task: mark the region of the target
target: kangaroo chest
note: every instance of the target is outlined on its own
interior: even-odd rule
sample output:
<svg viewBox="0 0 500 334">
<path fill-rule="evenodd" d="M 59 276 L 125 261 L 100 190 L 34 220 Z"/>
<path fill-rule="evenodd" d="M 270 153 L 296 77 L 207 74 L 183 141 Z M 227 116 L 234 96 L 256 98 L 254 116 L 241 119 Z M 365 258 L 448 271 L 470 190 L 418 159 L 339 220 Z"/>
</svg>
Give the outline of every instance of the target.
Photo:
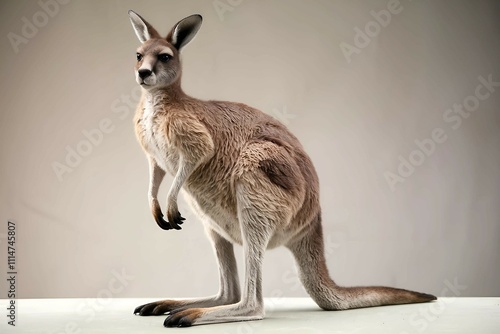
<svg viewBox="0 0 500 334">
<path fill-rule="evenodd" d="M 147 101 L 144 104 L 144 111 L 140 121 L 141 130 L 142 136 L 141 141 L 148 154 L 150 154 L 161 168 L 173 175 L 176 173 L 178 166 L 179 155 L 176 149 L 170 144 L 166 134 L 166 123 L 168 120 L 163 112 L 155 110 L 154 105 Z"/>
</svg>

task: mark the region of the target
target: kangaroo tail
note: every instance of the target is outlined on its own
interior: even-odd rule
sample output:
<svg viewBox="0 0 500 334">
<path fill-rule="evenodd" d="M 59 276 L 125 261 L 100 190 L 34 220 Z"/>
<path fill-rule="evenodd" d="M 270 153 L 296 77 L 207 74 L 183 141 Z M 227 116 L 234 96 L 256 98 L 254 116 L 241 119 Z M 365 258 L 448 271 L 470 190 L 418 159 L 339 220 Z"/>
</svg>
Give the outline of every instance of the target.
<svg viewBox="0 0 500 334">
<path fill-rule="evenodd" d="M 395 288 L 378 286 L 354 287 L 342 287 L 337 285 L 330 277 L 325 262 L 322 230 L 320 218 L 318 217 L 314 227 L 304 236 L 299 240 L 288 245 L 294 256 L 299 270 L 300 278 L 306 290 L 317 304 L 322 308 L 326 310 L 339 310 L 386 305 L 429 302 L 438 299 L 433 295 Z"/>
</svg>

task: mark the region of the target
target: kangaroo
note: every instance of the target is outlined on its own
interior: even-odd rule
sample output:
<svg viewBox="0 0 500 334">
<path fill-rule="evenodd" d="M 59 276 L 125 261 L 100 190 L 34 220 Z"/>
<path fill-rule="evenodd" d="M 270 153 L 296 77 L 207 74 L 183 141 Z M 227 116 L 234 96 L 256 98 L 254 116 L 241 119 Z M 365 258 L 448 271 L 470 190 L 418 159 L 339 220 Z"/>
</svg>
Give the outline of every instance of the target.
<svg viewBox="0 0 500 334">
<path fill-rule="evenodd" d="M 219 266 L 220 285 L 218 294 L 207 298 L 190 300 L 161 300 L 136 307 L 133 313 L 143 316 L 169 314 L 163 324 L 167 327 L 184 327 L 194 325 L 264 319 L 264 310 L 262 288 L 262 263 L 265 250 L 281 246 L 287 247 L 295 258 L 302 284 L 319 307 L 325 310 L 339 310 L 384 305 L 427 302 L 438 299 L 432 295 L 394 288 L 377 286 L 359 287 L 340 287 L 331 279 L 325 261 L 319 195 L 319 180 L 313 164 L 296 137 L 280 122 L 268 115 L 245 104 L 221 101 L 204 101 L 188 96 L 181 88 L 181 65 L 180 52 L 193 38 L 201 26 L 201 15 L 192 15 L 180 20 L 164 38 L 145 20 L 133 11 L 128 11 L 131 23 L 141 44 L 136 52 L 135 79 L 142 88 L 142 95 L 134 119 L 136 136 L 148 159 L 150 178 L 148 194 L 150 208 L 157 225 L 164 230 L 180 230 L 184 220 L 179 211 L 177 201 L 179 191 L 183 190 L 193 209 L 199 216 L 213 245 Z M 165 219 L 157 197 L 159 187 L 167 171 L 174 176 L 167 198 Z M 242 245 L 244 251 L 245 271 L 244 288 L 240 291 L 236 262 L 233 248 L 234 244 Z"/>
</svg>

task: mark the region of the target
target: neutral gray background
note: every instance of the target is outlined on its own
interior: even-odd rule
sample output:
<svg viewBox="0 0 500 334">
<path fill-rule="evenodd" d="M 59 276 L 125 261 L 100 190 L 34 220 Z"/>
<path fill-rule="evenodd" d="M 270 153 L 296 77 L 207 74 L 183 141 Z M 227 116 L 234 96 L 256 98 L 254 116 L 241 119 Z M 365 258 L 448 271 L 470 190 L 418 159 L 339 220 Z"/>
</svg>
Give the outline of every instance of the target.
<svg viewBox="0 0 500 334">
<path fill-rule="evenodd" d="M 500 296 L 500 86 L 494 87 L 468 117 L 445 121 L 450 107 L 473 102 L 476 89 L 487 94 L 478 77 L 500 81 L 500 5 L 498 1 L 401 1 L 386 27 L 377 25 L 371 12 L 385 10 L 391 1 L 272 1 L 268 0 L 172 1 L 64 1 L 56 7 L 52 0 L 41 1 L 52 4 L 50 17 L 36 1 L 0 1 L 0 30 L 1 97 L 0 135 L 1 159 L 0 237 L 2 276 L 6 271 L 6 220 L 17 222 L 18 297 L 195 297 L 217 292 L 217 270 L 211 248 L 200 223 L 182 201 L 179 207 L 187 220 L 182 231 L 160 231 L 149 212 L 147 200 L 148 169 L 146 159 L 134 137 L 132 119 L 138 91 L 132 74 L 136 48 L 139 44 L 128 20 L 127 9 L 135 9 L 165 34 L 176 21 L 195 12 L 204 15 L 204 23 L 196 39 L 184 51 L 184 90 L 196 97 L 238 101 L 253 105 L 283 121 L 300 139 L 313 160 L 320 178 L 328 264 L 333 278 L 341 285 L 388 285 L 418 290 L 443 296 Z M 284 248 L 266 254 L 264 277 L 264 296 L 306 296 L 296 277 L 292 258 Z M 414 171 L 391 188 L 384 175 L 397 172 L 401 159 L 420 159 L 416 142 L 429 138 L 439 128 L 447 138 L 414 166 Z M 340 45 L 356 45 L 356 30 L 372 29 L 370 40 L 347 60 Z M 88 149 L 70 172 L 57 176 L 53 164 L 64 164 L 69 151 Z M 38 23 L 37 32 L 25 27 L 26 43 L 14 47 L 8 36 L 22 36 L 25 22 Z M 84 132 L 94 133 L 104 119 L 108 131 L 89 145 Z M 162 200 L 171 182 L 171 176 L 163 183 Z M 5 292 L 6 280 L 1 279 L 0 288 Z"/>
</svg>

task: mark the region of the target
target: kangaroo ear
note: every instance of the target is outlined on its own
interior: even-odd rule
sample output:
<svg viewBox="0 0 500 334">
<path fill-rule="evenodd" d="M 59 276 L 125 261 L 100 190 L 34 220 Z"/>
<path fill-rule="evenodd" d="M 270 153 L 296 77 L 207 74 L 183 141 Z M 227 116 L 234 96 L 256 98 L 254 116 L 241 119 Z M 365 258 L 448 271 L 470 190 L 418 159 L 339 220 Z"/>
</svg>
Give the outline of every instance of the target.
<svg viewBox="0 0 500 334">
<path fill-rule="evenodd" d="M 138 14 L 130 9 L 128 13 L 133 27 L 137 36 L 141 43 L 143 43 L 151 38 L 160 38 L 160 36 L 156 30 L 146 21 Z"/>
<path fill-rule="evenodd" d="M 197 14 L 186 17 L 178 22 L 172 29 L 165 39 L 170 43 L 179 50 L 190 42 L 196 34 L 201 26 L 202 22 L 202 16 Z"/>
</svg>

